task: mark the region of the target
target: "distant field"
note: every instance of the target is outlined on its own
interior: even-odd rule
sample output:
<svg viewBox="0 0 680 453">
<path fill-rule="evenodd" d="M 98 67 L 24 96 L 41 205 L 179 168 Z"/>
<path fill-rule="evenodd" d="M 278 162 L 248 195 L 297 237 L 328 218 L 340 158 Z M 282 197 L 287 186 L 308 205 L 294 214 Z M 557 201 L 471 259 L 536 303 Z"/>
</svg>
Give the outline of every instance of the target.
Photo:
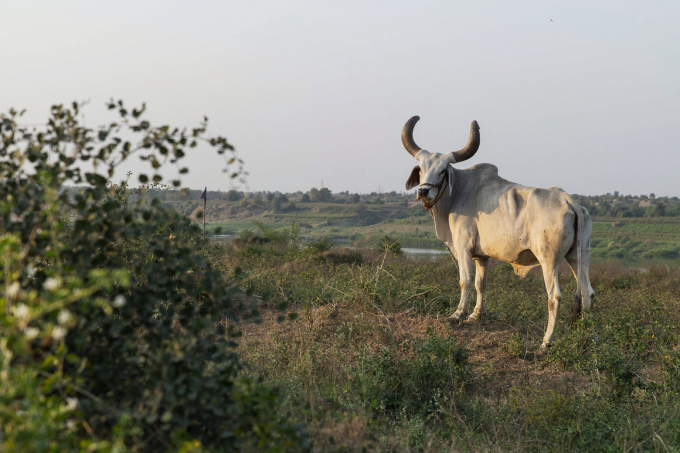
<svg viewBox="0 0 680 453">
<path fill-rule="evenodd" d="M 680 217 L 664 217 L 662 218 L 635 218 L 625 219 L 595 218 L 593 224 L 593 231 L 591 247 L 591 253 L 596 256 L 603 256 L 618 257 L 633 256 L 647 258 L 678 258 L 680 254 Z"/>
<path fill-rule="evenodd" d="M 376 242 L 386 234 L 398 240 L 403 247 L 442 248 L 442 243 L 435 235 L 431 217 L 416 203 L 390 203 L 362 206 L 332 203 L 298 203 L 294 212 L 275 213 L 264 210 L 238 211 L 237 203 L 218 201 L 208 205 L 208 230 L 212 232 L 220 228 L 222 233 L 235 234 L 243 230 L 256 230 L 256 222 L 261 222 L 275 228 L 288 227 L 295 223 L 301 227 L 300 238 L 304 241 L 329 238 L 335 241 L 360 246 L 366 246 Z M 591 253 L 593 257 L 630 258 L 653 258 L 676 259 L 680 256 L 680 217 L 609 218 L 605 217 L 594 217 Z"/>
</svg>

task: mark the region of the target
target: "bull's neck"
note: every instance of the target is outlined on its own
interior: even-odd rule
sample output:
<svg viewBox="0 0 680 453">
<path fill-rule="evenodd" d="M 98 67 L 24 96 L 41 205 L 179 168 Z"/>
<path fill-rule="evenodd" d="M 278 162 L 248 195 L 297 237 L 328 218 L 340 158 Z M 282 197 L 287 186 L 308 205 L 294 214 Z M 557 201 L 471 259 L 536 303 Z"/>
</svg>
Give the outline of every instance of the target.
<svg viewBox="0 0 680 453">
<path fill-rule="evenodd" d="M 432 209 L 435 215 L 447 216 L 451 212 L 451 208 L 461 185 L 463 175 L 461 171 L 451 167 L 452 171 L 452 175 L 449 176 L 447 185 L 440 188 L 445 192 L 443 194 Z M 452 185 L 450 193 L 448 183 Z"/>
</svg>

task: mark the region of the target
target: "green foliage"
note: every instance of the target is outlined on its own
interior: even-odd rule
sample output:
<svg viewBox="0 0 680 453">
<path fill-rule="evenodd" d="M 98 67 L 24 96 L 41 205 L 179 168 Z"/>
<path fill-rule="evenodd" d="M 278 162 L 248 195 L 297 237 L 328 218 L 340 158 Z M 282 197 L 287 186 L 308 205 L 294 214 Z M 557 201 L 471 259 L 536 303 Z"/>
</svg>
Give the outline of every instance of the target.
<svg viewBox="0 0 680 453">
<path fill-rule="evenodd" d="M 680 270 L 672 265 L 649 268 L 643 271 L 591 265 L 591 280 L 597 296 L 594 308 L 570 327 L 570 311 L 562 308 L 556 328 L 556 341 L 546 354 L 538 354 L 547 318 L 545 287 L 541 274 L 535 271 L 520 281 L 509 265 L 490 264 L 484 317 L 478 322 L 452 327 L 445 321 L 460 296 L 455 266 L 450 259 L 419 261 L 367 259 L 360 266 L 305 259 L 304 255 L 276 255 L 272 253 L 243 264 L 253 291 L 272 294 L 266 305 L 273 308 L 284 302 L 301 316 L 292 324 L 267 323 L 240 349 L 253 365 L 252 374 L 288 390 L 283 406 L 299 421 L 305 421 L 319 451 L 349 451 L 389 449 L 396 451 L 486 451 L 492 450 L 621 451 L 640 449 L 676 451 L 680 443 L 680 347 Z M 563 307 L 576 287 L 571 273 L 560 273 Z M 468 352 L 465 362 L 454 358 L 437 361 L 438 353 L 464 349 Z"/>
<path fill-rule="evenodd" d="M 289 246 L 293 248 L 297 248 L 297 244 L 300 228 L 297 224 L 293 224 L 288 228 L 283 228 L 275 229 L 268 225 L 262 222 L 255 222 L 263 237 L 267 239 L 271 244 L 278 245 Z"/>
<path fill-rule="evenodd" d="M 286 197 L 282 195 L 276 195 L 272 200 L 272 211 L 275 213 L 279 213 L 283 211 L 283 205 L 284 201 L 287 201 Z"/>
<path fill-rule="evenodd" d="M 391 238 L 389 235 L 384 235 L 376 246 L 376 250 L 384 253 L 389 254 L 394 257 L 403 254 L 399 241 Z"/>
<path fill-rule="evenodd" d="M 311 241 L 306 244 L 306 250 L 313 254 L 321 254 L 329 250 L 333 247 L 333 244 L 329 238 L 322 238 L 315 241 Z"/>
<path fill-rule="evenodd" d="M 529 349 L 525 337 L 518 332 L 515 332 L 508 340 L 504 345 L 504 349 L 509 353 L 517 357 L 521 358 L 525 358 L 529 352 Z"/>
<path fill-rule="evenodd" d="M 342 250 L 337 252 L 325 253 L 324 258 L 325 260 L 334 264 L 362 264 L 364 260 L 362 255 L 360 252 L 353 250 Z"/>
<path fill-rule="evenodd" d="M 309 197 L 310 201 L 315 202 L 333 202 L 333 196 L 331 192 L 328 188 L 323 188 L 319 189 L 313 188 L 309 192 Z"/>
<path fill-rule="evenodd" d="M 241 200 L 244 196 L 243 192 L 237 191 L 233 189 L 230 189 L 225 195 L 224 193 L 224 198 L 228 201 L 237 201 Z"/>
<path fill-rule="evenodd" d="M 159 170 L 164 162 L 179 164 L 184 155 L 201 141 L 227 155 L 227 170 L 234 179 L 243 174 L 232 147 L 224 137 L 206 137 L 207 121 L 192 130 L 153 126 L 143 118 L 144 107 L 130 111 L 120 102 L 108 104 L 119 118 L 95 130 L 80 125 L 79 105 L 54 107 L 46 127 L 39 132 L 20 127 L 16 111 L 0 117 L 0 218 L 1 224 L 0 251 L 4 258 L 4 296 L 0 301 L 0 450 L 72 450 L 77 448 L 97 450 L 174 450 L 193 445 L 224 450 L 308 448 L 303 434 L 276 409 L 280 396 L 275 390 L 238 376 L 243 366 L 233 349 L 236 331 L 229 323 L 257 313 L 249 297 L 236 287 L 234 277 L 227 278 L 216 268 L 211 246 L 202 241 L 200 229 L 180 214 L 160 208 L 160 200 L 146 200 L 142 191 L 130 191 L 126 184 L 112 185 L 109 180 L 118 165 L 135 154 L 150 165 L 152 173 L 138 175 L 142 184 L 161 184 Z M 71 184 L 81 184 L 79 191 L 63 190 Z"/>
<path fill-rule="evenodd" d="M 426 339 L 403 342 L 399 347 L 384 348 L 378 353 L 374 354 L 364 349 L 359 354 L 358 364 L 353 373 L 352 381 L 364 407 L 379 414 L 395 416 L 402 413 L 409 417 L 416 415 L 426 416 L 436 410 L 438 403 L 451 398 L 462 389 L 470 375 L 467 350 L 450 339 L 430 332 Z"/>
</svg>

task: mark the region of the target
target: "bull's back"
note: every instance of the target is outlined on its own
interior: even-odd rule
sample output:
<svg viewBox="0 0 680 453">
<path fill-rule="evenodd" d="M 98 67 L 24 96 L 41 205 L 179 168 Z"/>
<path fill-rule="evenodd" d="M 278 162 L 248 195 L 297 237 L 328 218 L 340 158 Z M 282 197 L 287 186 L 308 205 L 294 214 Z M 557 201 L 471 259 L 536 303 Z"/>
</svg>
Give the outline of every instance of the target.
<svg viewBox="0 0 680 453">
<path fill-rule="evenodd" d="M 476 254 L 493 257 L 511 263 L 526 266 L 535 265 L 544 256 L 559 255 L 564 256 L 574 242 L 575 226 L 575 216 L 570 207 L 570 197 L 559 188 L 534 188 L 514 185 L 497 195 L 497 208 L 488 212 L 480 212 L 477 220 L 478 237 Z"/>
</svg>

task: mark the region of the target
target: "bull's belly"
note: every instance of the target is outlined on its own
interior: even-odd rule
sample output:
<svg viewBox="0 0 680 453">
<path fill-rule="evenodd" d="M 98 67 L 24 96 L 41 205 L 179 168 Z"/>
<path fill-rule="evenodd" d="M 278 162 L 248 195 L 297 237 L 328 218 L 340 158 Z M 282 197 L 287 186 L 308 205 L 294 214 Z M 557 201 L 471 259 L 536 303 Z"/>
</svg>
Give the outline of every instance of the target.
<svg viewBox="0 0 680 453">
<path fill-rule="evenodd" d="M 478 259 L 480 258 L 489 257 L 494 258 L 507 263 L 525 266 L 533 266 L 539 264 L 537 257 L 531 249 L 518 247 L 516 250 L 509 250 L 506 248 L 494 248 L 480 249 L 479 251 L 475 251 L 473 257 Z"/>
<path fill-rule="evenodd" d="M 523 266 L 533 266 L 539 264 L 543 260 L 549 260 L 566 255 L 574 243 L 574 230 L 570 228 L 553 228 L 550 234 L 538 234 L 532 235 L 537 240 L 532 240 L 516 235 L 508 235 L 504 238 L 489 242 L 481 241 L 474 250 L 473 255 L 491 257 L 512 264 Z M 550 231 L 546 229 L 542 231 Z"/>
</svg>

